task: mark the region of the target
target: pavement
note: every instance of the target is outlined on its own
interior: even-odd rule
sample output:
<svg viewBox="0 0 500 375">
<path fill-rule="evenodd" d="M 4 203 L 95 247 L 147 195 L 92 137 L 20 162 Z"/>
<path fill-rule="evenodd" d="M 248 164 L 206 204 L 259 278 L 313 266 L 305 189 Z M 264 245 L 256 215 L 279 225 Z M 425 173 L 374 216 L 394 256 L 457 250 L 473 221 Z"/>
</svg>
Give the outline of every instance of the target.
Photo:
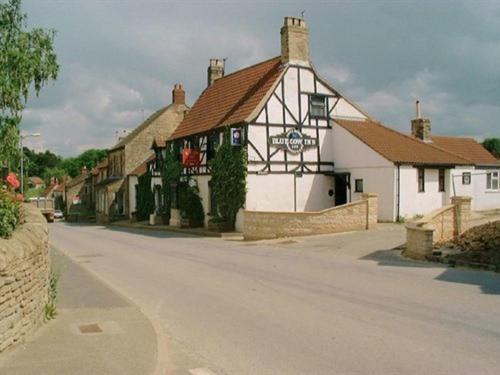
<svg viewBox="0 0 500 375">
<path fill-rule="evenodd" d="M 84 269 L 81 264 L 89 264 L 93 258 L 92 254 L 72 260 L 55 249 L 51 249 L 52 268 L 61 274 L 58 298 L 58 316 L 43 326 L 25 342 L 0 355 L 0 374 L 17 375 L 69 375 L 108 374 L 125 375 L 150 374 L 155 371 L 157 364 L 157 336 L 151 323 L 138 307 L 129 300 Z"/>
<path fill-rule="evenodd" d="M 382 224 L 375 230 L 332 235 L 255 242 L 233 241 L 195 236 L 186 233 L 62 223 L 50 225 L 50 242 L 81 266 L 129 299 L 149 318 L 159 338 L 156 364 L 160 358 L 167 374 L 418 374 L 500 374 L 500 275 L 490 272 L 452 268 L 404 259 L 395 248 L 405 242 L 404 225 Z M 110 372 L 91 371 L 86 373 L 105 374 Z M 128 355 L 116 359 L 129 360 Z"/>
</svg>

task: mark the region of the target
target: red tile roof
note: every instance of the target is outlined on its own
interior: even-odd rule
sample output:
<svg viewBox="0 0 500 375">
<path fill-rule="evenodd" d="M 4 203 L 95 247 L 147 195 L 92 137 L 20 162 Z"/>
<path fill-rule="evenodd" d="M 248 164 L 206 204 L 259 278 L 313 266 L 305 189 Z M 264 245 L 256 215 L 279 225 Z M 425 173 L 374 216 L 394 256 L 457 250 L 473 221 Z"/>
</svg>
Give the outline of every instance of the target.
<svg viewBox="0 0 500 375">
<path fill-rule="evenodd" d="M 162 148 L 166 147 L 166 139 L 165 137 L 161 135 L 156 135 L 158 136 L 155 136 L 153 141 L 152 148 Z"/>
<path fill-rule="evenodd" d="M 472 138 L 451 137 L 445 136 L 431 136 L 432 143 L 445 150 L 468 160 L 475 164 L 480 165 L 500 164 L 500 160 L 497 159 L 485 149 L 482 145 Z"/>
<path fill-rule="evenodd" d="M 418 164 L 425 165 L 429 164 L 446 165 L 467 165 L 474 164 L 458 155 L 453 154 L 431 144 L 388 128 L 379 123 L 372 120 L 353 120 L 335 119 L 334 122 L 338 124 L 378 153 L 387 159 L 395 163 L 410 164 Z"/>
<path fill-rule="evenodd" d="M 225 76 L 217 80 L 213 84 L 206 88 L 169 139 L 175 139 L 207 131 L 223 126 L 241 123 L 246 121 L 278 79 L 284 69 L 281 65 L 280 57 L 276 57 Z"/>
<path fill-rule="evenodd" d="M 148 163 L 149 163 L 155 159 L 155 154 L 154 154 L 150 156 L 142 163 L 131 172 L 130 175 L 141 176 L 145 173 L 147 172 L 147 167 Z"/>
</svg>

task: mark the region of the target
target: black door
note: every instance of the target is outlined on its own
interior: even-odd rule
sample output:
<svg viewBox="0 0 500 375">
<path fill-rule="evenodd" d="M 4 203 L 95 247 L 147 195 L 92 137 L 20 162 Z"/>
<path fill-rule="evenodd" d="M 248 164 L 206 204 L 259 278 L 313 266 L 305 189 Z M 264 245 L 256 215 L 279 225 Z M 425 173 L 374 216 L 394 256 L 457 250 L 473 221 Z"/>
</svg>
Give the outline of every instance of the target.
<svg viewBox="0 0 500 375">
<path fill-rule="evenodd" d="M 335 177 L 335 204 L 336 206 L 346 204 L 347 202 L 347 197 L 348 175 L 344 174 L 336 174 Z"/>
</svg>

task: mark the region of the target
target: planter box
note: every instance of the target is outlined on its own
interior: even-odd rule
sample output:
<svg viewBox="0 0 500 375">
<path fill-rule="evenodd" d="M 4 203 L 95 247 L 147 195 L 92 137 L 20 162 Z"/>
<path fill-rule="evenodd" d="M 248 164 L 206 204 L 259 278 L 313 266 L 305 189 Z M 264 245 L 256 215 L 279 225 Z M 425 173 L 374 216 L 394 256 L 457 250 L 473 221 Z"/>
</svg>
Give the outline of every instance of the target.
<svg viewBox="0 0 500 375">
<path fill-rule="evenodd" d="M 234 231 L 234 227 L 231 223 L 224 221 L 213 221 L 209 220 L 208 225 L 208 230 L 210 231 L 222 233 L 223 232 L 229 232 Z"/>
</svg>

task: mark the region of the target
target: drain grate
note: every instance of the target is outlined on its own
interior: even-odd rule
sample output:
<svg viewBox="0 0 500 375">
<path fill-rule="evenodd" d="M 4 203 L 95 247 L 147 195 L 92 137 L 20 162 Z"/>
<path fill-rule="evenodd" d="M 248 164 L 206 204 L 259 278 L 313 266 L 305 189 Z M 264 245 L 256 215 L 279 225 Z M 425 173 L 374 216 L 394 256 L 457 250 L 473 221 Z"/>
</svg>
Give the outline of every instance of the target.
<svg viewBox="0 0 500 375">
<path fill-rule="evenodd" d="M 99 333 L 103 332 L 99 325 L 97 324 L 88 324 L 84 325 L 79 325 L 78 327 L 81 333 L 84 334 L 95 333 Z"/>
</svg>

